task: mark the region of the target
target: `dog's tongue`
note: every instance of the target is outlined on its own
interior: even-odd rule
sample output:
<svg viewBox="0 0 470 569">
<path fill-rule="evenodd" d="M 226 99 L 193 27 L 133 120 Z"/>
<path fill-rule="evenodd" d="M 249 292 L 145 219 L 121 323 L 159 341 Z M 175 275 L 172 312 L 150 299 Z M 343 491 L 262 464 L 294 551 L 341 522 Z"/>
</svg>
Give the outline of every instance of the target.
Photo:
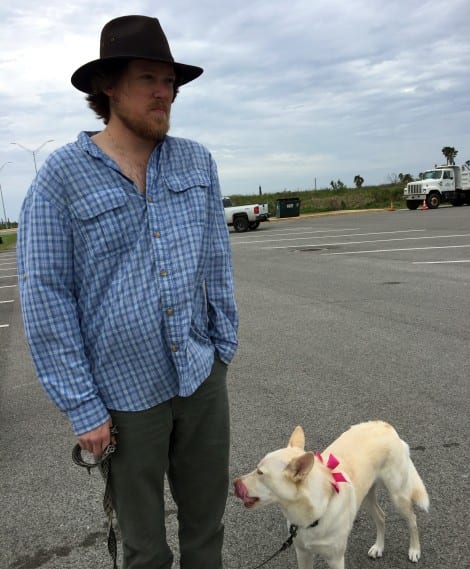
<svg viewBox="0 0 470 569">
<path fill-rule="evenodd" d="M 240 480 L 236 480 L 234 483 L 235 495 L 242 500 L 243 500 L 245 507 L 251 507 L 257 502 L 257 498 L 251 498 L 248 496 L 248 492 L 246 487 Z"/>
</svg>

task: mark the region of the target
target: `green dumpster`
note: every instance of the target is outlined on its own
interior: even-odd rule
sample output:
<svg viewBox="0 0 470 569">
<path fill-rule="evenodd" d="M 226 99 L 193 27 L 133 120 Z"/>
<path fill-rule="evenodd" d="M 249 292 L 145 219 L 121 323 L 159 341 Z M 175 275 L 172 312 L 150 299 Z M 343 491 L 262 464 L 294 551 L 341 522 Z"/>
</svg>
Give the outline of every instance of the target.
<svg viewBox="0 0 470 569">
<path fill-rule="evenodd" d="M 301 203 L 299 197 L 293 197 L 289 198 L 280 198 L 276 200 L 276 218 L 282 218 L 299 216 L 300 212 L 300 205 Z"/>
</svg>

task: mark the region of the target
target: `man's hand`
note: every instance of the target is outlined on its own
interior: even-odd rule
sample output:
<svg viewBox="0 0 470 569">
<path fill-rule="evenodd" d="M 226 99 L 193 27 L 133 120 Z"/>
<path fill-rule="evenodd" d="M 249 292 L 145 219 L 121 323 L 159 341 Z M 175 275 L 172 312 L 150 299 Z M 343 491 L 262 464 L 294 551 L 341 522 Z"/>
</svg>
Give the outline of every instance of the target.
<svg viewBox="0 0 470 569">
<path fill-rule="evenodd" d="M 111 435 L 112 420 L 110 418 L 107 422 L 93 430 L 82 434 L 77 437 L 81 449 L 90 452 L 96 457 L 100 457 L 109 444 L 116 444 L 115 436 Z"/>
</svg>

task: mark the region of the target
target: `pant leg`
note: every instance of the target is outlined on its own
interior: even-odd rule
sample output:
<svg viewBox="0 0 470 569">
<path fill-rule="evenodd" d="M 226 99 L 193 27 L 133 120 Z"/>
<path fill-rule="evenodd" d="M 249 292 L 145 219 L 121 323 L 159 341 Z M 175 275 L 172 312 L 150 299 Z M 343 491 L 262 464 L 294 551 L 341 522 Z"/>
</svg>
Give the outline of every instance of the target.
<svg viewBox="0 0 470 569">
<path fill-rule="evenodd" d="M 168 463 L 168 451 L 172 427 L 171 406 L 168 402 L 145 411 L 137 412 L 110 411 L 114 423 L 118 428 L 117 449 L 111 460 L 111 486 L 113 502 L 122 536 L 123 558 L 123 569 L 171 569 L 173 556 L 166 540 L 164 494 L 164 478 Z"/>
<path fill-rule="evenodd" d="M 230 438 L 229 425 L 229 411 L 226 380 L 227 366 L 216 359 L 210 375 L 194 394 L 187 398 L 175 398 L 173 402 L 174 428 L 170 450 L 170 462 L 168 475 L 171 491 L 178 507 L 179 537 L 181 560 L 180 569 L 222 569 L 223 526 L 222 521 L 228 493 L 229 475 L 228 471 Z"/>
</svg>

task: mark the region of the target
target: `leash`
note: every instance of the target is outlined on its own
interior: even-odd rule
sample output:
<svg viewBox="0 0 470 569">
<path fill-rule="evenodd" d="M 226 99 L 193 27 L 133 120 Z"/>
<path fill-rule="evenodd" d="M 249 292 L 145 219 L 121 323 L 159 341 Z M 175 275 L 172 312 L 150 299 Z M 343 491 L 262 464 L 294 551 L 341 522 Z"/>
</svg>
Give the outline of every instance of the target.
<svg viewBox="0 0 470 569">
<path fill-rule="evenodd" d="M 281 553 L 287 549 L 293 544 L 293 540 L 297 535 L 299 527 L 293 524 L 290 524 L 289 529 L 289 536 L 287 539 L 276 552 L 260 564 L 252 568 L 254 569 L 258 569 L 262 567 L 268 563 Z M 319 521 L 318 520 L 307 526 L 312 528 L 318 525 Z"/>
<path fill-rule="evenodd" d="M 100 458 L 95 462 L 88 462 L 83 459 L 81 452 L 82 450 L 78 443 L 73 447 L 72 454 L 72 459 L 75 464 L 79 466 L 87 469 L 89 476 L 92 468 L 98 467 L 105 482 L 105 488 L 103 500 L 103 508 L 107 518 L 108 524 L 108 530 L 107 545 L 108 551 L 113 563 L 113 569 L 117 569 L 117 541 L 113 525 L 113 506 L 112 502 L 110 481 L 111 461 L 112 454 L 116 451 L 116 445 L 111 444 L 107 446 Z M 113 426 L 110 431 L 112 435 L 118 434 L 117 426 Z"/>
</svg>

